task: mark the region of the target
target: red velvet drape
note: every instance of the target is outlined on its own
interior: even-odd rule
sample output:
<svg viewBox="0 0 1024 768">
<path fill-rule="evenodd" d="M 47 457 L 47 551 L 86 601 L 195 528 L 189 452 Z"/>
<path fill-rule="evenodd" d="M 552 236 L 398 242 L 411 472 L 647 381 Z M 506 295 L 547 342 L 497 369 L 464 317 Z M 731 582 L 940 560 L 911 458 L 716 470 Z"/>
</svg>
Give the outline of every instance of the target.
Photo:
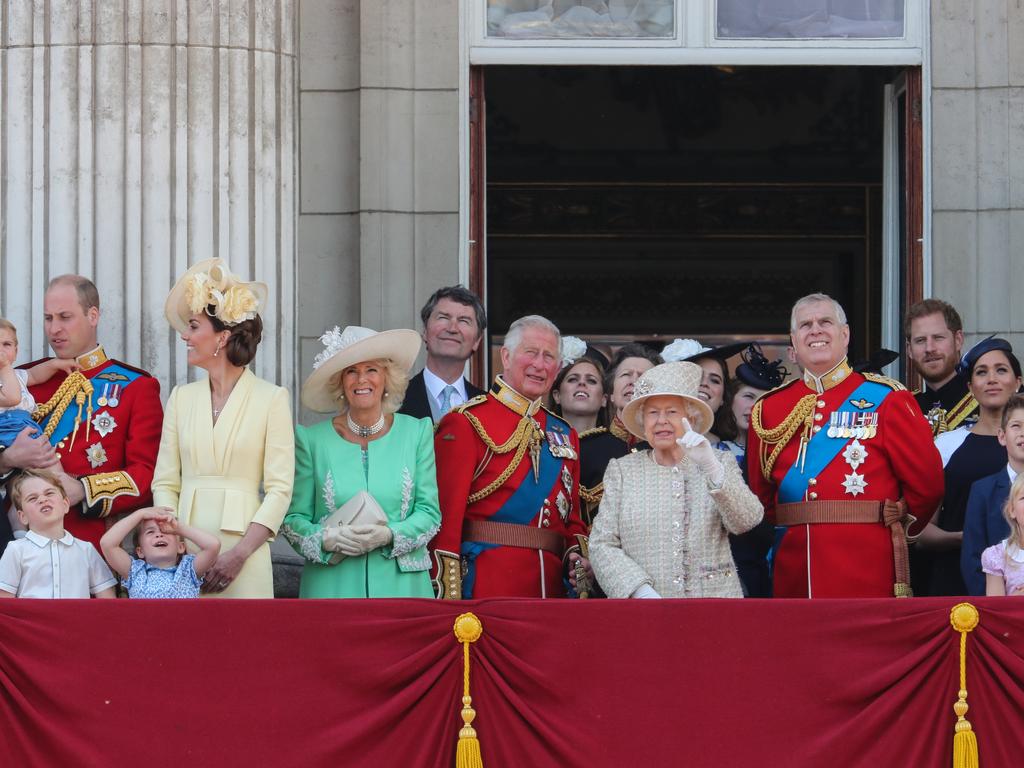
<svg viewBox="0 0 1024 768">
<path fill-rule="evenodd" d="M 484 621 L 484 635 L 473 647 L 472 692 L 486 768 L 565 766 L 932 766 L 950 766 L 958 667 L 958 637 L 948 622 L 954 599 L 814 601 L 562 601 L 494 600 L 458 603 L 426 601 L 0 601 L 0 766 L 400 766 L 419 767 L 454 766 L 463 661 L 451 629 L 456 614 L 471 609 Z M 982 766 L 1021 765 L 1024 714 L 1024 599 L 976 599 L 982 622 L 968 639 L 968 715 L 979 737 Z"/>
</svg>

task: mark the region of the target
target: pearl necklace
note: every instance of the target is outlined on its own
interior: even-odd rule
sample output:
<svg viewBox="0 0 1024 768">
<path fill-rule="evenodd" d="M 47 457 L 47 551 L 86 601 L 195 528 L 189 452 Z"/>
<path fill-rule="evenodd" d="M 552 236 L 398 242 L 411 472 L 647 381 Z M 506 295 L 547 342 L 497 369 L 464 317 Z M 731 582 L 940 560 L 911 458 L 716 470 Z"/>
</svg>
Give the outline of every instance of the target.
<svg viewBox="0 0 1024 768">
<path fill-rule="evenodd" d="M 382 412 L 379 419 L 372 425 L 367 427 L 357 424 L 352 418 L 350 414 L 346 414 L 347 424 L 350 431 L 361 438 L 365 438 L 373 436 L 379 433 L 384 429 L 385 423 L 385 418 Z"/>
</svg>

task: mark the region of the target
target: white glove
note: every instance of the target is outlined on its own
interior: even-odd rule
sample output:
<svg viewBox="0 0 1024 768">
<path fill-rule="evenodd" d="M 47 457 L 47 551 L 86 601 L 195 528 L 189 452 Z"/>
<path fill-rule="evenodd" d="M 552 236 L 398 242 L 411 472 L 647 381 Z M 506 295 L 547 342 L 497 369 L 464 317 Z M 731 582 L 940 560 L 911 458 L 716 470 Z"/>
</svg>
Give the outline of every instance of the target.
<svg viewBox="0 0 1024 768">
<path fill-rule="evenodd" d="M 631 596 L 631 598 L 642 599 L 661 599 L 661 595 L 650 585 L 645 583 L 636 589 Z"/>
<path fill-rule="evenodd" d="M 360 548 L 360 553 L 366 553 L 387 545 L 391 543 L 393 536 L 391 529 L 387 525 L 379 524 L 346 526 L 349 530 L 344 534 L 347 540 Z"/>
<path fill-rule="evenodd" d="M 322 540 L 322 547 L 324 551 L 340 553 L 349 557 L 362 555 L 363 551 L 359 544 L 352 539 L 352 527 L 347 525 L 342 526 L 329 526 L 324 529 Z"/>
<path fill-rule="evenodd" d="M 684 450 L 684 455 L 694 462 L 707 478 L 711 486 L 715 488 L 720 488 L 724 480 L 724 468 L 715 455 L 715 450 L 705 436 L 693 430 L 688 420 L 684 417 L 681 422 L 684 430 L 684 435 L 676 440 L 677 444 Z"/>
</svg>

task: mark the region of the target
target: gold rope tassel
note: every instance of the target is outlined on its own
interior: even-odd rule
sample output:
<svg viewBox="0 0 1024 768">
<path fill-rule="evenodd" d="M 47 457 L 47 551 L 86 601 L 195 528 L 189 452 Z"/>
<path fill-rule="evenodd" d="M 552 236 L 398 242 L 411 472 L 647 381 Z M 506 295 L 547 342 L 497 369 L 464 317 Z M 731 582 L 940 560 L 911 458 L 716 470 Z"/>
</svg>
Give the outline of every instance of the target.
<svg viewBox="0 0 1024 768">
<path fill-rule="evenodd" d="M 957 605 L 951 610 L 950 619 L 953 628 L 960 633 L 959 672 L 959 682 L 958 701 L 952 706 L 957 717 L 953 743 L 953 768 L 978 768 L 979 762 L 977 739 L 970 723 L 965 717 L 969 707 L 966 701 L 968 693 L 966 689 L 966 647 L 967 635 L 979 624 L 979 614 L 974 605 L 965 602 Z"/>
<path fill-rule="evenodd" d="M 473 613 L 464 613 L 457 617 L 454 626 L 455 637 L 463 646 L 464 673 L 461 717 L 464 723 L 459 732 L 456 757 L 456 768 L 483 768 L 480 746 L 476 731 L 471 725 L 476 715 L 470 694 L 470 644 L 479 639 L 483 632 L 482 623 Z"/>
</svg>

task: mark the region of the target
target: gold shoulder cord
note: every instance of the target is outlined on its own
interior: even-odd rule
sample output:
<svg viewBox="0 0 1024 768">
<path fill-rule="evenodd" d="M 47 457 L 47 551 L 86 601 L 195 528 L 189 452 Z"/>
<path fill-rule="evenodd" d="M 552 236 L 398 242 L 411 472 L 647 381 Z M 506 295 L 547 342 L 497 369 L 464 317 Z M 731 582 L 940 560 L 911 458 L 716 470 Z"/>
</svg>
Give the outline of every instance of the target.
<svg viewBox="0 0 1024 768">
<path fill-rule="evenodd" d="M 756 402 L 751 413 L 751 423 L 761 443 L 759 456 L 762 475 L 768 481 L 775 464 L 782 451 L 802 425 L 806 430 L 810 428 L 817 395 L 813 393 L 801 398 L 787 417 L 776 428 L 766 429 L 762 426 L 761 417 L 763 398 Z M 771 452 L 766 456 L 767 448 L 771 448 Z"/>
<path fill-rule="evenodd" d="M 79 410 L 79 417 L 76 421 L 75 432 L 77 433 L 78 424 L 81 418 L 81 407 L 85 402 L 85 398 L 92 393 L 93 389 L 91 382 L 80 372 L 75 371 L 68 375 L 51 398 L 46 403 L 38 405 L 32 413 L 32 418 L 39 423 L 49 414 L 53 414 L 43 431 L 45 438 L 49 440 L 67 409 L 73 401 L 78 400 Z"/>
<path fill-rule="evenodd" d="M 861 374 L 869 381 L 887 386 L 896 391 L 905 391 L 906 388 L 903 384 L 896 380 L 886 376 L 869 372 Z"/>
<path fill-rule="evenodd" d="M 526 416 L 522 417 L 514 433 L 501 445 L 496 444 L 477 417 L 467 411 L 462 412 L 491 453 L 502 455 L 515 451 L 515 454 L 506 469 L 493 481 L 484 488 L 473 493 L 466 499 L 470 505 L 490 495 L 505 483 L 517 469 L 528 449 L 539 450 L 542 435 L 539 426 L 533 418 Z"/>
</svg>

